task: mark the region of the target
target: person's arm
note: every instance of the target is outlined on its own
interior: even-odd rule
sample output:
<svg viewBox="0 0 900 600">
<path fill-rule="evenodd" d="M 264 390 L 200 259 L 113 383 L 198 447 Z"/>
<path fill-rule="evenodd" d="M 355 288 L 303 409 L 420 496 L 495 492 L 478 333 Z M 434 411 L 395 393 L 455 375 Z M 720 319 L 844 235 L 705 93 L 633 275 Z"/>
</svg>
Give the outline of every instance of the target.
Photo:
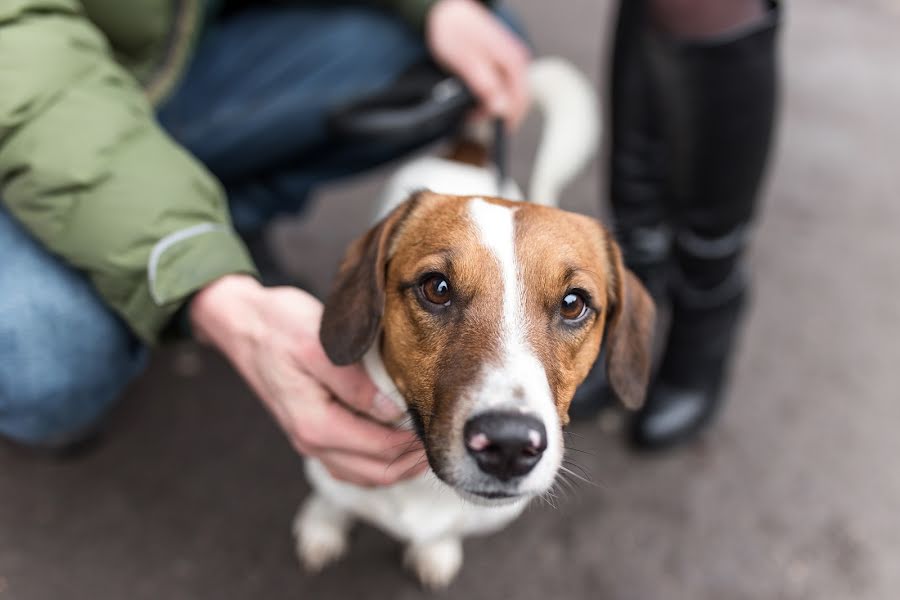
<svg viewBox="0 0 900 600">
<path fill-rule="evenodd" d="M 360 365 L 337 367 L 330 362 L 319 340 L 319 327 L 323 308 L 321 302 L 301 290 L 289 287 L 264 288 L 253 278 L 243 275 L 229 275 L 211 284 L 198 293 L 190 307 L 192 328 L 198 338 L 220 350 L 262 400 L 298 452 L 318 459 L 337 478 L 364 486 L 389 484 L 421 473 L 428 467 L 421 444 L 412 432 L 380 424 L 401 418 L 405 412 L 396 401 L 380 394 Z"/>
<path fill-rule="evenodd" d="M 14 216 L 49 249 L 86 274 L 102 296 L 144 341 L 155 342 L 175 311 L 192 296 L 189 313 L 197 335 L 217 348 L 231 361 L 275 417 L 297 450 L 319 459 L 335 476 L 363 485 L 386 484 L 424 470 L 422 451 L 411 432 L 398 432 L 360 414 L 389 419 L 403 413 L 395 404 L 378 402 L 374 386 L 359 366 L 338 368 L 328 363 L 317 339 L 321 303 L 302 291 L 290 288 L 264 288 L 250 274 L 255 270 L 239 238 L 232 231 L 224 195 L 215 179 L 158 127 L 148 104 L 134 79 L 113 61 L 103 35 L 83 17 L 75 0 L 3 0 L 0 4 L 0 198 Z"/>
<path fill-rule="evenodd" d="M 85 18 L 76 0 L 6 0 L 0 4 L 0 199 L 13 216 L 50 250 L 87 275 L 102 297 L 144 341 L 154 343 L 184 300 L 210 282 L 228 273 L 255 273 L 253 265 L 239 237 L 232 231 L 226 201 L 220 185 L 203 167 L 161 130 L 141 89 L 132 76 L 115 62 L 105 37 Z"/>
</svg>

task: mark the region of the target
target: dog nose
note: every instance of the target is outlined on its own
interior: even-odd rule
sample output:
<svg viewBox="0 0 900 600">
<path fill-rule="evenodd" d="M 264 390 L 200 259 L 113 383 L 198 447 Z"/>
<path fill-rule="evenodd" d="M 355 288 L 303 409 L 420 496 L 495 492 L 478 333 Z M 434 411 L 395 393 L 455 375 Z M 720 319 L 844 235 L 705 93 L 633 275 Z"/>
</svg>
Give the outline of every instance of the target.
<svg viewBox="0 0 900 600">
<path fill-rule="evenodd" d="M 547 444 L 546 430 L 542 422 L 534 417 L 518 413 L 502 412 L 487 412 L 474 417 L 466 422 L 463 433 L 467 450 L 473 457 L 482 471 L 503 481 L 527 474 L 538 463 Z"/>
</svg>

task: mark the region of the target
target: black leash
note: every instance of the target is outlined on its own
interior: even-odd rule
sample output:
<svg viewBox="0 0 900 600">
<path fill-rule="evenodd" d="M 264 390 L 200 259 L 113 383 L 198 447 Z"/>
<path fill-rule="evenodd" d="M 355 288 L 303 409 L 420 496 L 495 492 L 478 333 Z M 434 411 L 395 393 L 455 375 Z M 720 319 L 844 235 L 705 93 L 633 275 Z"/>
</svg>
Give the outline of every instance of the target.
<svg viewBox="0 0 900 600">
<path fill-rule="evenodd" d="M 410 67 L 386 88 L 351 100 L 331 110 L 328 116 L 329 133 L 339 138 L 355 140 L 364 143 L 369 141 L 396 146 L 438 137 L 463 120 L 468 112 L 477 106 L 477 99 L 459 79 L 449 75 L 429 61 Z M 493 120 L 493 138 L 492 158 L 497 171 L 497 195 L 502 196 L 508 173 L 508 150 L 506 125 L 501 117 Z"/>
<path fill-rule="evenodd" d="M 493 146 L 493 161 L 496 167 L 497 173 L 497 196 L 502 196 L 505 182 L 507 178 L 507 136 L 504 118 L 495 118 L 493 124 L 494 141 Z"/>
</svg>

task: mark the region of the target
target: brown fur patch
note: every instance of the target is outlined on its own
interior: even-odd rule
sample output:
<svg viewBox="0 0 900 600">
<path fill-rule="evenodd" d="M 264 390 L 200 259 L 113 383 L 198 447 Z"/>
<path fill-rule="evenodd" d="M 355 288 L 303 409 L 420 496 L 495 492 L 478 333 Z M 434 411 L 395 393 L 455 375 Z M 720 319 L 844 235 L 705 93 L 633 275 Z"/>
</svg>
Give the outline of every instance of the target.
<svg viewBox="0 0 900 600">
<path fill-rule="evenodd" d="M 450 148 L 446 156 L 447 159 L 457 162 L 482 167 L 487 166 L 490 161 L 490 153 L 488 147 L 484 144 L 470 138 L 461 137 L 456 140 Z"/>
</svg>

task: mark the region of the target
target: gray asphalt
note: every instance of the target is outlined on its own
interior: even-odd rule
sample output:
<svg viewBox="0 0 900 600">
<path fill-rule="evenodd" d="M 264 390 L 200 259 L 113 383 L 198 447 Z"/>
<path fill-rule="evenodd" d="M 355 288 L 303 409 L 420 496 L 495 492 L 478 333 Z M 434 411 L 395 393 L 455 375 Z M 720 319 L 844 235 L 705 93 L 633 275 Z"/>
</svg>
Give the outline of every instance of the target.
<svg viewBox="0 0 900 600">
<path fill-rule="evenodd" d="M 900 420 L 900 201 L 900 120 L 896 115 L 900 100 L 900 4 L 895 0 L 799 0 L 790 3 L 784 40 L 785 78 L 783 124 L 754 254 L 756 298 L 735 371 L 731 402 L 715 429 L 695 446 L 657 458 L 634 457 L 623 450 L 614 418 L 576 425 L 578 459 L 596 483 L 580 486 L 556 507 L 536 506 L 503 533 L 466 543 L 466 566 L 443 598 L 666 600 L 889 600 L 900 597 L 900 437 L 896 433 Z M 218 357 L 187 344 L 156 353 L 149 371 L 133 385 L 112 418 L 106 444 L 82 460 L 59 464 L 0 448 L 0 600 L 116 599 L 379 598 L 402 600 L 428 597 L 399 566 L 400 546 L 371 528 L 359 528 L 349 557 L 317 577 L 302 575 L 295 562 L 288 529 L 292 514 L 307 490 L 298 459 L 241 382 Z M 378 176 L 354 181 L 324 193 L 305 221 L 280 223 L 275 238 L 292 271 L 320 291 L 325 289 L 342 248 L 363 229 Z M 518 1 L 539 49 L 570 57 L 598 77 L 607 3 Z M 597 214 L 597 170 L 568 190 L 566 207 Z M 538 125 L 531 121 L 515 142 L 514 173 L 526 175 Z"/>
</svg>

